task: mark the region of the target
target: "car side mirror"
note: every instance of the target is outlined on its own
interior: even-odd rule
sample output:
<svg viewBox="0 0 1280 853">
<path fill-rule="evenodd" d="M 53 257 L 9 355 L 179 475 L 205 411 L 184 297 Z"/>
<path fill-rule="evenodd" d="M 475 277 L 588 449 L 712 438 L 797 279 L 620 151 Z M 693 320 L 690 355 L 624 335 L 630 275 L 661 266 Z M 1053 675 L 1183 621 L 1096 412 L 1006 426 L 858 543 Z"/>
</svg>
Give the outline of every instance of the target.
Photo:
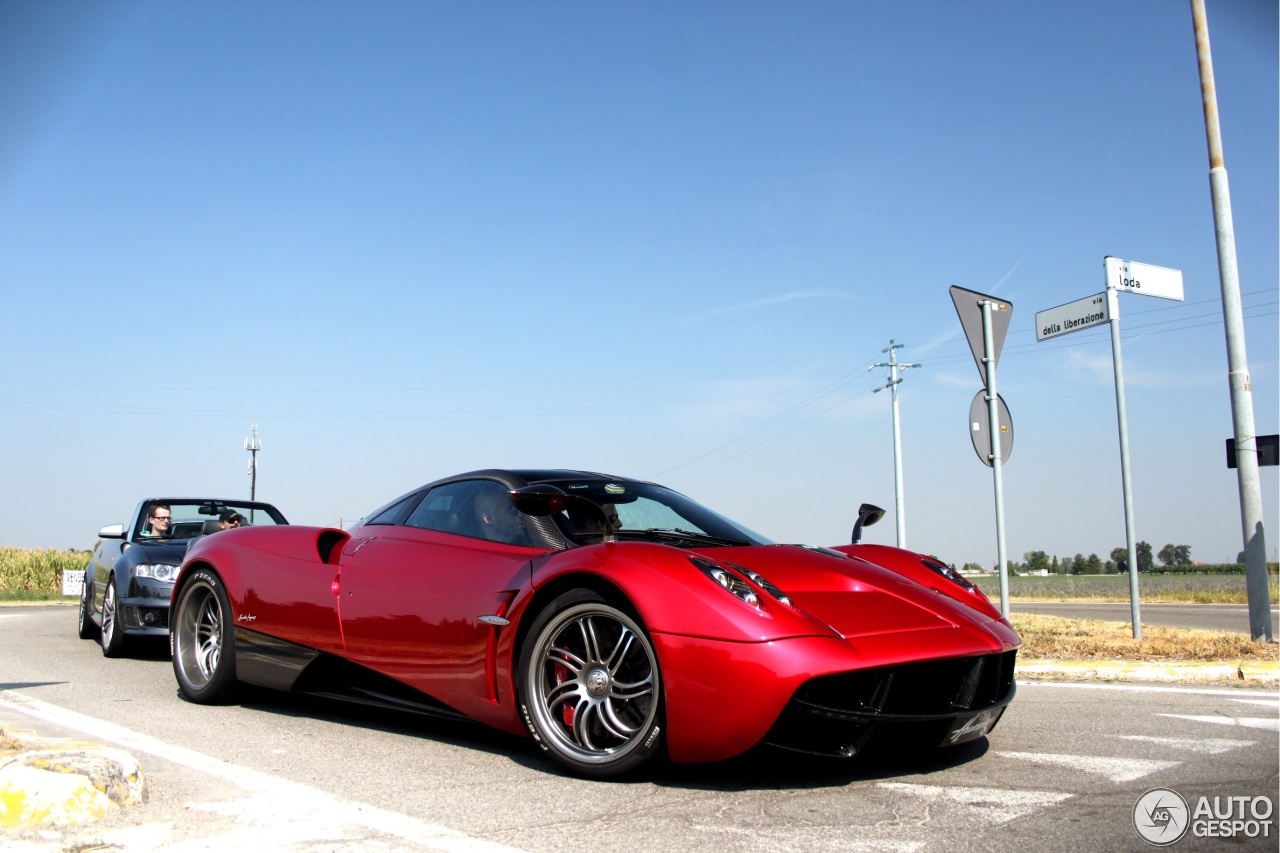
<svg viewBox="0 0 1280 853">
<path fill-rule="evenodd" d="M 125 527 L 123 523 L 116 523 L 102 527 L 98 534 L 99 538 L 104 539 L 125 539 Z"/>
<path fill-rule="evenodd" d="M 859 544 L 863 527 L 873 525 L 882 519 L 886 511 L 879 507 L 869 503 L 862 503 L 858 510 L 858 516 L 853 528 L 851 539 L 851 544 Z"/>
</svg>

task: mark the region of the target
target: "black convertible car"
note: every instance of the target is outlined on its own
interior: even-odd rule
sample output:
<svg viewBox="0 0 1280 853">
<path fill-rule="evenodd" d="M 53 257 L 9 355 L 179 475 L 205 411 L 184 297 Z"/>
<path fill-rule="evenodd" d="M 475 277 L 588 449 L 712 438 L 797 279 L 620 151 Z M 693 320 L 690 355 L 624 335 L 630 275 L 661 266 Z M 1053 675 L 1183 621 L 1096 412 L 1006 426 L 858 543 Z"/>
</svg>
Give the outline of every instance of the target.
<svg viewBox="0 0 1280 853">
<path fill-rule="evenodd" d="M 169 603 L 175 579 L 189 544 L 199 537 L 236 527 L 288 524 L 281 512 L 269 503 L 201 498 L 157 498 L 140 500 L 129 524 L 110 524 L 99 530 L 99 541 L 86 570 L 79 608 L 78 633 L 82 639 L 100 638 L 104 656 L 117 657 L 124 653 L 127 636 L 167 636 Z"/>
</svg>

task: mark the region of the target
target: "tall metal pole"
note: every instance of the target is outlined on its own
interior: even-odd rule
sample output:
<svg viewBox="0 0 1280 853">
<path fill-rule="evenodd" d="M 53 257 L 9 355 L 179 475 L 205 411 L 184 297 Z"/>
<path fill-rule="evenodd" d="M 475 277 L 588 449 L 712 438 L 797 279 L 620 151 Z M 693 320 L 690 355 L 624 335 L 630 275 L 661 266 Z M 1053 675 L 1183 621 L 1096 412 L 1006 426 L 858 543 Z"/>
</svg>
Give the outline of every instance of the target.
<svg viewBox="0 0 1280 853">
<path fill-rule="evenodd" d="M 1125 530 L 1128 553 L 1128 570 L 1130 591 L 1132 632 L 1134 639 L 1141 640 L 1141 627 L 1139 597 L 1137 544 L 1133 508 L 1133 498 L 1130 469 L 1126 403 L 1125 398 L 1117 291 L 1108 281 L 1106 295 L 1110 319 L 1112 352 L 1119 438 Z"/>
<path fill-rule="evenodd" d="M 985 299 L 980 302 L 982 313 L 984 355 L 983 360 L 986 370 L 986 386 L 990 428 L 990 456 L 993 472 L 997 536 L 997 548 L 1000 584 L 1001 614 L 1007 620 L 1010 615 L 1008 583 L 1008 568 L 1004 522 L 1004 514 L 998 397 L 996 382 L 996 363 L 991 314 L 994 303 Z"/>
<path fill-rule="evenodd" d="M 256 482 L 257 464 L 256 459 L 257 453 L 261 448 L 261 444 L 257 437 L 257 423 L 251 425 L 252 433 L 252 438 L 246 438 L 244 444 L 245 449 L 251 453 L 251 458 L 248 473 L 251 478 L 251 500 L 256 500 Z"/>
<path fill-rule="evenodd" d="M 891 389 L 892 407 L 892 421 L 894 445 L 896 539 L 897 547 L 906 548 L 905 523 L 905 504 L 901 444 L 898 387 L 902 381 L 899 371 L 911 368 L 920 368 L 920 364 L 899 363 L 896 359 L 896 349 L 903 347 L 891 339 L 890 346 L 881 351 L 889 353 L 890 361 L 873 364 L 870 369 L 881 367 L 890 367 L 890 381 L 883 386 L 873 389 L 874 394 L 886 388 Z"/>
<path fill-rule="evenodd" d="M 1191 0 L 1208 146 L 1210 187 L 1213 206 L 1228 361 L 1228 371 L 1234 430 L 1251 636 L 1256 640 L 1272 641 L 1273 634 L 1265 556 L 1265 537 L 1255 428 L 1242 313 L 1229 188 L 1222 144 L 1207 21 L 1203 0 Z"/>
</svg>

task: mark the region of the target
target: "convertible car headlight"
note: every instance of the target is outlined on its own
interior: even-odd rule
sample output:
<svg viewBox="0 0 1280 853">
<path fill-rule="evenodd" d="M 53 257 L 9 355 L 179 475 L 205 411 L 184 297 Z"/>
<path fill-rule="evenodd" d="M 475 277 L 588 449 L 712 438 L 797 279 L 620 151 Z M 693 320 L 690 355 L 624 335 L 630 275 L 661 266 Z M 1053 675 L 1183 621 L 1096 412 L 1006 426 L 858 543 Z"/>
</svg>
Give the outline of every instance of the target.
<svg viewBox="0 0 1280 853">
<path fill-rule="evenodd" d="M 974 590 L 975 586 L 951 567 L 939 561 L 930 559 L 922 559 L 922 563 L 928 568 L 936 573 L 945 577 L 968 591 Z"/>
<path fill-rule="evenodd" d="M 162 564 L 140 564 L 135 567 L 134 573 L 136 577 L 152 578 L 164 582 L 170 582 L 174 581 L 180 567 L 176 565 Z"/>
</svg>

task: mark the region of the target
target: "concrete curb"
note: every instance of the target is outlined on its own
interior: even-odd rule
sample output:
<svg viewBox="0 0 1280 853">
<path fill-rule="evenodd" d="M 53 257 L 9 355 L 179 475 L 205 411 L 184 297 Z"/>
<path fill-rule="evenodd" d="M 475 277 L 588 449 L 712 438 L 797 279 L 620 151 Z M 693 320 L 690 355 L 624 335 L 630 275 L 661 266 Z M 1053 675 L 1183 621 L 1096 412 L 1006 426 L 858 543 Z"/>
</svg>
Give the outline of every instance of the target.
<svg viewBox="0 0 1280 853">
<path fill-rule="evenodd" d="M 1151 662 L 1116 660 L 1077 661 L 1033 660 L 1018 661 L 1015 667 L 1015 677 L 1031 680 L 1048 679 L 1078 679 L 1087 680 L 1248 684 L 1259 685 L 1280 683 L 1280 661 L 1203 662 L 1199 661 Z"/>
<path fill-rule="evenodd" d="M 0 828 L 64 827 L 88 823 L 113 811 L 143 802 L 147 795 L 145 777 L 136 760 L 126 751 L 68 739 L 41 738 L 21 730 L 0 728 Z"/>
</svg>

